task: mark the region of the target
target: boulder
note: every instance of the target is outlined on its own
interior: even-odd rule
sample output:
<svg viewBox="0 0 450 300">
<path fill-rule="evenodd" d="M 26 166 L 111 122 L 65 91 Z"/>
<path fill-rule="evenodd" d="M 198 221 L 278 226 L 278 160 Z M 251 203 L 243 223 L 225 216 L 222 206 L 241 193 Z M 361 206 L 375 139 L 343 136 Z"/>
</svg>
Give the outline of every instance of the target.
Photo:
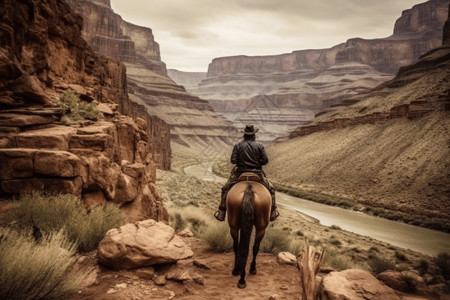
<svg viewBox="0 0 450 300">
<path fill-rule="evenodd" d="M 174 231 L 169 225 L 149 219 L 134 223 L 130 223 L 123 226 L 118 229 L 113 229 L 109 231 L 99 244 L 98 249 L 98 257 L 99 261 L 102 265 L 116 269 L 129 269 L 149 266 L 162 263 L 170 263 L 193 256 L 193 253 L 189 246 L 184 243 L 180 237 L 176 236 Z"/>
<path fill-rule="evenodd" d="M 292 253 L 288 252 L 280 252 L 277 257 L 277 260 L 279 264 L 286 264 L 293 265 L 297 265 L 297 258 Z"/>
<path fill-rule="evenodd" d="M 397 271 L 389 270 L 388 270 L 379 274 L 377 277 L 380 280 L 390 287 L 396 290 L 401 291 L 406 291 L 408 287 L 405 279 L 402 273 Z"/>
<path fill-rule="evenodd" d="M 340 272 L 332 272 L 323 278 L 322 286 L 319 291 L 322 300 L 334 300 L 349 299 L 356 300 L 360 299 L 383 300 L 388 299 L 393 300 L 400 299 L 393 289 L 385 285 L 379 281 L 369 273 L 365 271 L 356 269 L 351 269 Z"/>
</svg>

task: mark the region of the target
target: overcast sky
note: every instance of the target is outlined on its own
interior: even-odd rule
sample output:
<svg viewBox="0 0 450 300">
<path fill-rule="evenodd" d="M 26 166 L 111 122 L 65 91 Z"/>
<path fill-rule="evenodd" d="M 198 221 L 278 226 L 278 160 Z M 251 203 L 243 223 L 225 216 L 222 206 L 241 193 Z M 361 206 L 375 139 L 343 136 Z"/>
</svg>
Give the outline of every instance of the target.
<svg viewBox="0 0 450 300">
<path fill-rule="evenodd" d="M 328 48 L 343 42 L 350 38 L 359 37 L 368 39 L 386 37 L 392 34 L 395 20 L 400 17 L 402 11 L 426 0 L 415 0 L 111 0 L 112 9 L 125 20 L 134 24 L 152 28 L 155 39 L 160 45 L 161 58 L 169 68 L 185 71 L 193 71 L 206 72 L 209 64 L 213 58 L 238 55 L 270 55 L 288 53 L 296 50 Z"/>
</svg>

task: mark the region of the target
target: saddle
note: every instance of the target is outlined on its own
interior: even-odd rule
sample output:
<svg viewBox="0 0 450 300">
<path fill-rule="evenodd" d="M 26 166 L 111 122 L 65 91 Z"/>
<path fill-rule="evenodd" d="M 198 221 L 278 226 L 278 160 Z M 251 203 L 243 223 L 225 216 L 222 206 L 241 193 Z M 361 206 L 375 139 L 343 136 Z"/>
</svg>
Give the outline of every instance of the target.
<svg viewBox="0 0 450 300">
<path fill-rule="evenodd" d="M 239 177 L 238 181 L 252 181 L 261 182 L 261 179 L 259 175 L 255 173 L 251 172 L 243 172 Z"/>
</svg>

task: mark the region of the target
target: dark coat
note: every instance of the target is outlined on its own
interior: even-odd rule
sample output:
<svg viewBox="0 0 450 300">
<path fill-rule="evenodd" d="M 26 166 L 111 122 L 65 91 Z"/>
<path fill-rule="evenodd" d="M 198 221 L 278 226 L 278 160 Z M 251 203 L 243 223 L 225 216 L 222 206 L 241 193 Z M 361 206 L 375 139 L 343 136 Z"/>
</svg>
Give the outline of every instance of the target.
<svg viewBox="0 0 450 300">
<path fill-rule="evenodd" d="M 236 164 L 239 173 L 246 172 L 253 172 L 262 170 L 262 166 L 268 164 L 268 157 L 264 147 L 261 143 L 257 142 L 253 139 L 244 138 L 234 145 L 230 161 L 232 164 Z"/>
</svg>

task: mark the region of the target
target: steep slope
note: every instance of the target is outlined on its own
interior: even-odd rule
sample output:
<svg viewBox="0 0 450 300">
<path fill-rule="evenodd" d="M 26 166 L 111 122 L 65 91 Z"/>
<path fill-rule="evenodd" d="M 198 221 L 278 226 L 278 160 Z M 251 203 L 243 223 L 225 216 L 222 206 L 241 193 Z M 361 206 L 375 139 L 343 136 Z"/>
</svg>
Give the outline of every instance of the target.
<svg viewBox="0 0 450 300">
<path fill-rule="evenodd" d="M 215 58 L 209 65 L 207 77 L 200 82 L 197 89 L 189 87 L 189 91 L 203 99 L 208 99 L 215 110 L 224 114 L 239 127 L 250 118 L 262 129 L 262 135 L 271 140 L 287 128 L 291 129 L 313 119 L 313 115 L 326 108 L 343 102 L 353 95 L 369 91 L 383 82 L 392 78 L 399 67 L 415 62 L 419 56 L 440 45 L 442 40 L 442 27 L 447 17 L 449 0 L 431 0 L 404 11 L 395 24 L 393 35 L 389 37 L 370 40 L 359 38 L 352 39 L 328 49 L 301 50 L 290 53 L 270 56 L 239 56 Z M 292 121 L 297 118 L 299 122 Z M 184 84 L 181 80 L 178 84 Z"/>
<path fill-rule="evenodd" d="M 0 63 L 0 108 L 0 199 L 5 200 L 25 192 L 38 191 L 44 193 L 70 193 L 81 197 L 87 208 L 111 202 L 119 204 L 127 214 L 127 221 L 133 221 L 151 218 L 158 220 L 167 220 L 168 216 L 156 188 L 156 166 L 170 168 L 170 159 L 162 150 L 169 144 L 168 125 L 163 121 L 143 113 L 136 116 L 139 107 L 128 101 L 124 64 L 95 53 L 81 37 L 82 19 L 62 0 L 37 1 L 25 0 L 19 2 L 4 0 L 0 8 L 0 33 L 1 38 Z M 101 102 L 99 107 L 106 114 L 101 120 L 94 118 L 64 124 L 59 121 L 64 109 L 56 101 L 65 91 L 75 91 L 84 102 Z M 122 115 L 119 111 L 130 114 L 136 121 L 128 116 Z M 78 108 L 74 105 L 69 112 L 74 113 Z"/>
<path fill-rule="evenodd" d="M 446 44 L 427 53 L 416 63 L 402 68 L 395 78 L 381 85 L 360 99 L 358 103 L 340 110 L 325 113 L 315 119 L 311 125 L 299 128 L 291 133 L 291 139 L 273 146 L 269 149 L 272 159 L 267 173 L 278 182 L 298 188 L 348 198 L 369 205 L 388 208 L 413 214 L 448 219 L 450 214 L 450 45 L 446 39 Z M 448 36 L 448 26 L 445 26 L 444 36 Z"/>
<path fill-rule="evenodd" d="M 229 121 L 214 112 L 208 102 L 190 94 L 183 87 L 178 85 L 168 77 L 165 65 L 160 58 L 159 46 L 155 41 L 151 29 L 142 27 L 126 22 L 112 10 L 109 0 L 69 0 L 69 4 L 84 17 L 83 35 L 95 50 L 124 62 L 127 68 L 128 91 L 133 102 L 144 105 L 150 114 L 161 118 L 171 126 L 171 138 L 174 151 L 179 155 L 187 154 L 194 155 L 208 151 L 221 151 L 230 147 L 229 134 L 235 130 Z"/>
</svg>

